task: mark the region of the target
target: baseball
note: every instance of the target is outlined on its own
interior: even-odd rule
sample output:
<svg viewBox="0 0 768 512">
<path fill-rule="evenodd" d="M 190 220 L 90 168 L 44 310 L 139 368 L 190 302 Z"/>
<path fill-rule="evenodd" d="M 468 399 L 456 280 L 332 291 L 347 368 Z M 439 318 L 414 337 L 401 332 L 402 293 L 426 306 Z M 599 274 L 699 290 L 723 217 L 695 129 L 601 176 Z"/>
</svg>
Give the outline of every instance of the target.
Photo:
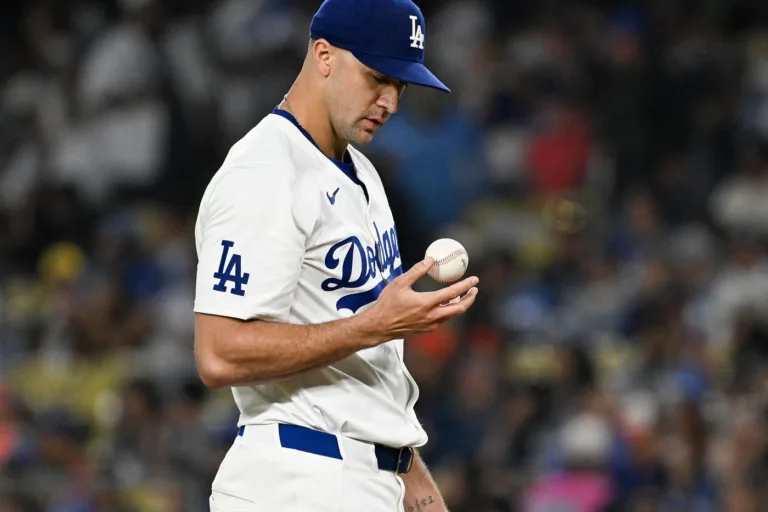
<svg viewBox="0 0 768 512">
<path fill-rule="evenodd" d="M 435 241 L 427 248 L 425 258 L 429 257 L 433 258 L 435 262 L 427 274 L 437 281 L 443 283 L 451 283 L 461 278 L 466 272 L 468 265 L 468 255 L 465 249 L 460 243 L 453 239 L 443 238 Z"/>
</svg>

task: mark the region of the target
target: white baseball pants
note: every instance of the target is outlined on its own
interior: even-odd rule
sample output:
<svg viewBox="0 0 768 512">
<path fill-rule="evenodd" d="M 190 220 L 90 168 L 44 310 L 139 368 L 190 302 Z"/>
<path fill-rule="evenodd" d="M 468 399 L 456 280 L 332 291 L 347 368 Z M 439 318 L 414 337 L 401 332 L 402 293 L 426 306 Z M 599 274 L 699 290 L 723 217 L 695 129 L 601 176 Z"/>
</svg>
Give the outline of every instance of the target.
<svg viewBox="0 0 768 512">
<path fill-rule="evenodd" d="M 403 512 L 404 485 L 400 477 L 391 472 L 378 469 L 373 445 L 339 436 L 339 446 L 343 460 L 281 447 L 277 425 L 251 425 L 246 428 L 242 436 L 238 436 L 225 457 L 213 482 L 210 503 L 210 512 L 360 512 Z"/>
</svg>

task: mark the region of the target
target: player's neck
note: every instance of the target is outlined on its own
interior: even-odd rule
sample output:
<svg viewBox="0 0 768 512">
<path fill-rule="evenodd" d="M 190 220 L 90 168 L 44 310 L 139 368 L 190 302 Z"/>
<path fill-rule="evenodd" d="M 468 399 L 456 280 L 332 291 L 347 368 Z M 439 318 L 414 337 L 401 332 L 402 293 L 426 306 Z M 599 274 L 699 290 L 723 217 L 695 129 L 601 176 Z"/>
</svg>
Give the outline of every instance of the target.
<svg viewBox="0 0 768 512">
<path fill-rule="evenodd" d="M 289 110 L 285 101 L 281 103 L 281 108 L 288 111 L 294 115 L 299 123 L 310 135 L 318 147 L 327 157 L 335 159 L 342 160 L 349 142 L 338 136 L 333 128 L 326 108 L 322 101 L 312 101 L 312 95 L 304 94 L 301 90 L 301 85 L 298 81 L 287 95 Z"/>
</svg>

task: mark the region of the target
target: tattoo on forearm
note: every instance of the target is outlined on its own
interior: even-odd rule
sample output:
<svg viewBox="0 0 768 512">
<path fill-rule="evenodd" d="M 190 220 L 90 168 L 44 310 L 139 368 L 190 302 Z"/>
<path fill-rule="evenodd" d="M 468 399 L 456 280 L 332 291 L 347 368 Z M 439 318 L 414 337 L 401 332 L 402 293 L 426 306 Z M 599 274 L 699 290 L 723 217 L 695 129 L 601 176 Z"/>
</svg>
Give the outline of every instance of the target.
<svg viewBox="0 0 768 512">
<path fill-rule="evenodd" d="M 430 505 L 437 502 L 432 495 L 428 497 L 420 499 L 415 501 L 413 505 L 406 505 L 405 510 L 407 512 L 417 512 L 423 510 Z"/>
</svg>

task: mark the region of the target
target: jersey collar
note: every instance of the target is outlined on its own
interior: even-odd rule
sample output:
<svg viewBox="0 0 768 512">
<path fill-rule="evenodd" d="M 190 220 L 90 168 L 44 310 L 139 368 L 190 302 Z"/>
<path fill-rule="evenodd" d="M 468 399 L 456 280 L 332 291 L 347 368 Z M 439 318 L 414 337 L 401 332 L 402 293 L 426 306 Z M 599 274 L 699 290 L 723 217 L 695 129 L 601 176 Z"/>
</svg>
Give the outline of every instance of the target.
<svg viewBox="0 0 768 512">
<path fill-rule="evenodd" d="M 349 151 L 347 150 L 344 155 L 344 160 L 339 160 L 328 157 L 324 154 L 323 155 L 346 175 L 351 180 L 362 188 L 368 201 L 369 197 L 367 189 L 357 176 Z M 272 113 L 288 120 L 322 153 L 319 147 L 311 136 L 291 113 L 275 106 Z"/>
</svg>

